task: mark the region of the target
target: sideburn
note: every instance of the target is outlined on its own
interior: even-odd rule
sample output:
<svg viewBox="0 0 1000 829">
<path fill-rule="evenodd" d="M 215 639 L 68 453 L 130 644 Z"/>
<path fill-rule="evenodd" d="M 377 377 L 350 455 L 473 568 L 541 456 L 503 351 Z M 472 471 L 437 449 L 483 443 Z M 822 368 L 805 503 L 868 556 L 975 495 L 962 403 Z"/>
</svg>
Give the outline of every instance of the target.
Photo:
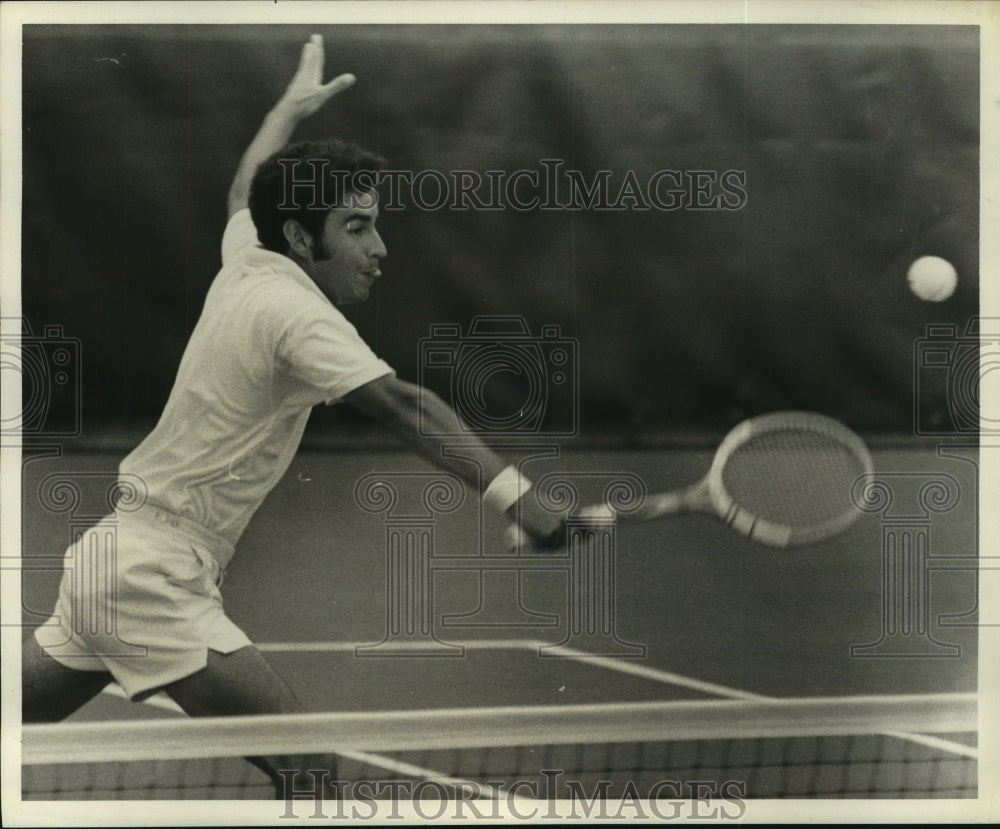
<svg viewBox="0 0 1000 829">
<path fill-rule="evenodd" d="M 333 257 L 327 248 L 321 234 L 319 235 L 312 241 L 311 249 L 313 260 L 318 262 L 327 261 Z"/>
</svg>

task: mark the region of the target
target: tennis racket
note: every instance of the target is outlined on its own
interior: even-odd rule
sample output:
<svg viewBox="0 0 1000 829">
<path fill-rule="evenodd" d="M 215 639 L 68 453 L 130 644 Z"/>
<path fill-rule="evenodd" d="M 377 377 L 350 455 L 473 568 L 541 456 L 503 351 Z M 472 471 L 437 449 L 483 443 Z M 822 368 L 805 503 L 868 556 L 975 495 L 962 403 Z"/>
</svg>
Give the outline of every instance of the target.
<svg viewBox="0 0 1000 829">
<path fill-rule="evenodd" d="M 861 438 L 843 424 L 831 418 L 813 412 L 781 411 L 745 420 L 730 431 L 718 447 L 706 477 L 694 484 L 677 490 L 647 495 L 635 510 L 616 511 L 601 503 L 583 508 L 574 514 L 576 518 L 613 519 L 620 528 L 687 513 L 707 513 L 715 516 L 738 533 L 755 542 L 778 548 L 811 545 L 846 530 L 862 513 L 852 499 L 852 486 L 859 477 L 874 470 L 870 452 Z M 514 524 L 507 531 L 508 548 L 514 550 L 526 543 L 530 549 L 530 539 Z"/>
</svg>

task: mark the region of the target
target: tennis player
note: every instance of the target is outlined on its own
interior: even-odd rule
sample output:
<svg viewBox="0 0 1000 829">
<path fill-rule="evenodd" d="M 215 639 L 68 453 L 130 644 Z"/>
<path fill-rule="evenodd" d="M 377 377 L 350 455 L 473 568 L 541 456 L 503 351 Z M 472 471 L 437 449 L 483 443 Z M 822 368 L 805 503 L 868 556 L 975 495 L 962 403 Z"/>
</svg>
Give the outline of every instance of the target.
<svg viewBox="0 0 1000 829">
<path fill-rule="evenodd" d="M 180 364 L 175 384 L 157 427 L 121 464 L 120 472 L 141 478 L 149 489 L 145 506 L 106 517 L 67 551 L 66 567 L 53 616 L 25 641 L 23 651 L 23 719 L 28 723 L 66 718 L 114 679 L 134 701 L 163 690 L 192 716 L 299 712 L 303 708 L 291 689 L 224 612 L 218 585 L 236 544 L 255 511 L 289 467 L 314 404 L 346 401 L 383 423 L 422 456 L 475 486 L 483 485 L 472 466 L 441 454 L 445 436 L 458 417 L 439 397 L 397 377 L 390 366 L 374 354 L 337 308 L 366 300 L 388 252 L 377 230 L 378 206 L 374 190 L 342 190 L 334 203 L 324 203 L 308 193 L 289 204 L 287 184 L 315 164 L 346 182 L 379 170 L 383 160 L 353 145 L 337 141 L 286 146 L 297 124 L 355 81 L 347 74 L 323 84 L 323 40 L 315 35 L 304 45 L 297 73 L 245 152 L 228 195 L 228 222 L 222 242 L 222 269 L 215 278 Z M 484 501 L 511 516 L 542 547 L 561 543 L 562 522 L 522 495 L 531 484 L 472 436 L 465 442 L 477 446 L 485 474 Z M 73 578 L 73 572 L 113 573 L 112 587 Z M 116 545 L 102 543 L 113 531 Z M 102 624 L 73 624 L 97 618 Z"/>
</svg>

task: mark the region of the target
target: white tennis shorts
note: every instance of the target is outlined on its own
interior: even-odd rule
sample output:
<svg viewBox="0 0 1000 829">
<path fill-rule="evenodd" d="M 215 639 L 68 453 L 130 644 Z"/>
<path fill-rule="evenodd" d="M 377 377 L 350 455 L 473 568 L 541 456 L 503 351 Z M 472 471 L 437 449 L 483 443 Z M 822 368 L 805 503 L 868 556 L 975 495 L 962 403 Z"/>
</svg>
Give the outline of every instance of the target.
<svg viewBox="0 0 1000 829">
<path fill-rule="evenodd" d="M 52 657 L 67 667 L 91 671 L 109 671 L 132 699 L 205 668 L 209 649 L 226 654 L 252 644 L 246 634 L 225 615 L 219 588 L 223 568 L 233 554 L 232 546 L 200 525 L 148 504 L 134 513 L 113 513 L 83 533 L 66 552 L 58 598 L 52 616 L 34 633 L 39 645 Z"/>
</svg>

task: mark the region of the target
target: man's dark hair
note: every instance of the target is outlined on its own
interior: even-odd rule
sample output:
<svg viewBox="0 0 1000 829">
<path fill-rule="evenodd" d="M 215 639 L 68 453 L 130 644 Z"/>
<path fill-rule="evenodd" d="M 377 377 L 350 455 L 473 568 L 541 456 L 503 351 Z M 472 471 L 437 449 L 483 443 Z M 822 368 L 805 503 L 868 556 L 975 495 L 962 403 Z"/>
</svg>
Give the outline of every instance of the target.
<svg viewBox="0 0 1000 829">
<path fill-rule="evenodd" d="M 287 241 L 283 234 L 284 222 L 294 218 L 315 240 L 319 240 L 328 212 L 344 201 L 346 193 L 353 189 L 371 188 L 377 181 L 377 172 L 385 168 L 385 159 L 352 143 L 336 139 L 326 141 L 296 143 L 277 152 L 259 166 L 252 180 L 248 200 L 252 218 L 261 244 L 265 249 L 284 254 L 287 250 Z"/>
</svg>

